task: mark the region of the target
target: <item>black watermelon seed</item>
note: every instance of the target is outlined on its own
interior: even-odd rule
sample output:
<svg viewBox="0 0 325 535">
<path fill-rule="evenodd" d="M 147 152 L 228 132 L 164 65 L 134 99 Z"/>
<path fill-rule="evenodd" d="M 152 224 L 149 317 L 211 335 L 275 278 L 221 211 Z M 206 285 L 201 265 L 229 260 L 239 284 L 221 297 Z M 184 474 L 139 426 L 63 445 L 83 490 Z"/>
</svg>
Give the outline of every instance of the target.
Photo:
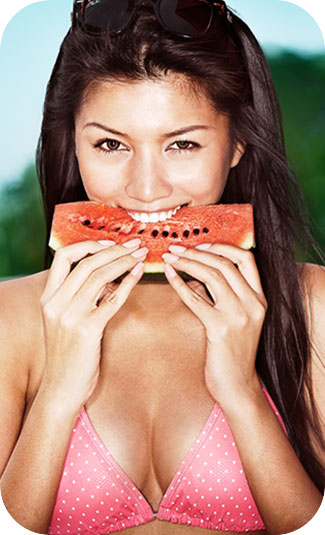
<svg viewBox="0 0 325 535">
<path fill-rule="evenodd" d="M 101 230 L 105 228 L 105 226 L 102 226 L 98 227 L 98 230 Z"/>
<path fill-rule="evenodd" d="M 140 229 L 142 230 L 139 230 L 137 234 L 140 235 L 144 232 L 144 229 Z"/>
<path fill-rule="evenodd" d="M 121 230 L 121 227 L 118 227 L 114 229 L 114 232 L 117 232 Z"/>
<path fill-rule="evenodd" d="M 207 234 L 209 231 L 209 229 L 205 227 L 203 229 L 203 233 Z"/>
<path fill-rule="evenodd" d="M 172 234 L 172 238 L 177 238 L 178 236 L 176 232 L 173 232 Z"/>
<path fill-rule="evenodd" d="M 188 231 L 190 230 L 186 230 L 183 232 L 183 236 L 186 238 L 189 237 L 190 232 Z"/>
<path fill-rule="evenodd" d="M 167 238 L 169 234 L 169 232 L 167 231 L 163 231 L 162 233 L 163 237 L 166 237 Z"/>
<path fill-rule="evenodd" d="M 193 231 L 194 234 L 197 235 L 200 233 L 200 229 L 199 228 L 195 228 Z"/>
<path fill-rule="evenodd" d="M 83 225 L 87 226 L 90 225 L 91 221 L 90 223 L 90 220 L 86 220 L 82 222 L 82 226 Z"/>
<path fill-rule="evenodd" d="M 159 233 L 160 232 L 156 229 L 151 232 L 153 233 L 151 233 L 153 237 L 157 237 L 157 236 Z"/>
</svg>

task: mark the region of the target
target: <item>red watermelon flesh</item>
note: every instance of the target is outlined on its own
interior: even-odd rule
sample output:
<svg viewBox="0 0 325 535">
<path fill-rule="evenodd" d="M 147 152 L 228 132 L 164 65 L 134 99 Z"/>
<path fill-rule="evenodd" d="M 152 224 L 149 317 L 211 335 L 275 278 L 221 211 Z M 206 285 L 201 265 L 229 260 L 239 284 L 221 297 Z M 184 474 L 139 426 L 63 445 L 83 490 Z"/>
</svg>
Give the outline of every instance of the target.
<svg viewBox="0 0 325 535">
<path fill-rule="evenodd" d="M 162 222 L 152 223 L 146 223 L 135 221 L 123 208 L 115 208 L 102 204 L 89 201 L 60 204 L 55 207 L 49 246 L 54 250 L 78 242 L 88 240 L 113 240 L 117 243 L 123 243 L 135 238 L 141 238 L 141 246 L 147 246 L 149 250 L 145 263 L 145 272 L 164 272 L 161 254 L 168 251 L 168 247 L 173 244 L 181 244 L 186 247 L 191 248 L 202 243 L 225 243 L 238 246 L 245 249 L 249 249 L 255 245 L 253 215 L 253 209 L 251 204 L 236 204 L 183 207 L 172 217 Z"/>
</svg>

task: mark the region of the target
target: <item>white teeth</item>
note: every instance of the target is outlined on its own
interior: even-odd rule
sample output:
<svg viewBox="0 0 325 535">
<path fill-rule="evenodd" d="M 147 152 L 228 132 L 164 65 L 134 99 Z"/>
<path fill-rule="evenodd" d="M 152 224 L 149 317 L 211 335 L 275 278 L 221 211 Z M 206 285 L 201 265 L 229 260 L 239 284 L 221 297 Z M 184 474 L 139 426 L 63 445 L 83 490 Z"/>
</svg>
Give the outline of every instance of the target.
<svg viewBox="0 0 325 535">
<path fill-rule="evenodd" d="M 156 213 L 153 213 L 149 215 L 149 222 L 158 222 L 160 214 Z"/>
<path fill-rule="evenodd" d="M 158 219 L 159 221 L 163 221 L 167 219 L 168 215 L 168 212 L 161 212 L 159 215 L 159 219 Z"/>
<path fill-rule="evenodd" d="M 127 211 L 127 212 L 134 220 L 139 221 L 143 223 L 155 223 L 159 221 L 164 221 L 169 218 L 170 218 L 177 213 L 177 212 L 181 207 L 180 205 L 173 209 L 174 210 L 170 210 L 167 212 L 155 212 L 147 213 L 135 212 Z"/>
</svg>

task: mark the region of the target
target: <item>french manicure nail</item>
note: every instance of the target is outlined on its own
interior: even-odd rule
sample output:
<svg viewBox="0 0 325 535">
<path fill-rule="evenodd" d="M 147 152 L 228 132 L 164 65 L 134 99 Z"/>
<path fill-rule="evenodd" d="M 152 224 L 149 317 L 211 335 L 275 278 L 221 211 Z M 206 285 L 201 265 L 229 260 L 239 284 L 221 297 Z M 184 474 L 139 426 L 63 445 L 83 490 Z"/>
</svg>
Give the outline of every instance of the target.
<svg viewBox="0 0 325 535">
<path fill-rule="evenodd" d="M 164 253 L 162 256 L 165 262 L 170 263 L 172 263 L 178 260 L 180 258 L 176 255 L 168 253 Z"/>
<path fill-rule="evenodd" d="M 111 246 L 116 244 L 116 242 L 112 240 L 98 240 L 99 245 L 108 246 L 106 247 Z"/>
<path fill-rule="evenodd" d="M 139 249 L 138 249 L 132 253 L 131 252 L 131 256 L 136 257 L 134 258 L 139 258 L 146 255 L 149 251 L 147 247 L 143 247 Z"/>
<path fill-rule="evenodd" d="M 128 241 L 122 244 L 124 247 L 131 248 L 136 247 L 136 246 L 140 245 L 141 241 L 139 238 L 137 238 Z"/>
<path fill-rule="evenodd" d="M 170 244 L 169 249 L 172 253 L 184 253 L 182 252 L 186 251 L 186 247 L 178 245 L 171 245 Z"/>
<path fill-rule="evenodd" d="M 210 243 L 204 243 L 197 245 L 195 248 L 199 250 L 206 250 L 210 248 L 212 244 Z"/>
<path fill-rule="evenodd" d="M 174 268 L 169 264 L 165 264 L 164 267 L 165 272 L 169 277 L 173 278 L 177 276 L 177 274 Z"/>
<path fill-rule="evenodd" d="M 132 275 L 137 276 L 144 272 L 144 264 L 143 262 L 139 262 L 134 266 L 130 272 Z"/>
</svg>

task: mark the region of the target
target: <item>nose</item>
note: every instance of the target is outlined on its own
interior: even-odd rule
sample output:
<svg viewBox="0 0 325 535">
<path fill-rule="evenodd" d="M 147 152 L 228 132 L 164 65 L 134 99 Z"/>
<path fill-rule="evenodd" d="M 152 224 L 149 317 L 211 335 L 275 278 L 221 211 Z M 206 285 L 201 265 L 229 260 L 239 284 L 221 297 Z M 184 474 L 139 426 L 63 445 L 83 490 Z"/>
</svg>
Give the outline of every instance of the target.
<svg viewBox="0 0 325 535">
<path fill-rule="evenodd" d="M 146 151 L 133 156 L 127 171 L 127 179 L 125 189 L 126 194 L 131 198 L 140 202 L 147 203 L 151 203 L 170 196 L 173 190 L 173 186 L 168 180 L 168 175 L 167 170 L 157 154 L 154 154 L 150 151 Z"/>
</svg>

